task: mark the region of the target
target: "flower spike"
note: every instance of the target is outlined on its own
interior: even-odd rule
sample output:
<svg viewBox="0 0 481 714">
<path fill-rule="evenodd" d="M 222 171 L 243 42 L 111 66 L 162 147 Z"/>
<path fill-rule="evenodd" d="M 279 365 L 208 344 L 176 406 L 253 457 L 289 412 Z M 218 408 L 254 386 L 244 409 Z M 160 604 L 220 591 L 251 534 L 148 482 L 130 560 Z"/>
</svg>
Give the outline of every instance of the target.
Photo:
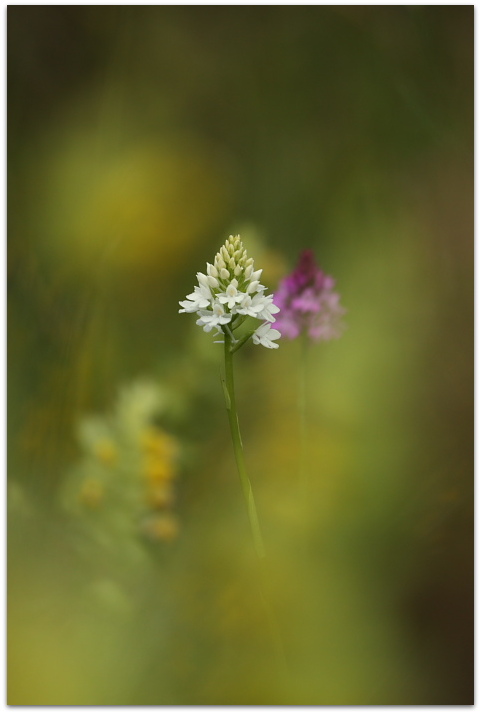
<svg viewBox="0 0 481 714">
<path fill-rule="evenodd" d="M 274 296 L 274 302 L 280 311 L 272 327 L 280 331 L 282 337 L 293 339 L 304 333 L 313 341 L 325 341 L 340 337 L 344 329 L 341 319 L 346 311 L 340 304 L 340 295 L 333 290 L 335 282 L 331 276 L 327 275 L 317 266 L 313 251 L 306 250 L 301 253 L 296 269 L 281 281 L 278 289 Z"/>
<path fill-rule="evenodd" d="M 252 342 L 270 348 L 279 346 L 271 342 L 281 334 L 276 330 L 270 329 L 270 324 L 276 319 L 272 316 L 280 310 L 274 303 L 274 295 L 265 295 L 266 287 L 260 284 L 262 269 L 254 270 L 254 260 L 248 257 L 239 235 L 229 237 L 221 247 L 215 257 L 213 264 L 207 263 L 206 274 L 197 272 L 198 284 L 185 300 L 179 302 L 181 308 L 178 312 L 196 313 L 198 318 L 196 323 L 208 332 L 214 327 L 230 332 L 238 327 L 249 316 L 262 321 L 262 325 L 252 332 Z"/>
</svg>

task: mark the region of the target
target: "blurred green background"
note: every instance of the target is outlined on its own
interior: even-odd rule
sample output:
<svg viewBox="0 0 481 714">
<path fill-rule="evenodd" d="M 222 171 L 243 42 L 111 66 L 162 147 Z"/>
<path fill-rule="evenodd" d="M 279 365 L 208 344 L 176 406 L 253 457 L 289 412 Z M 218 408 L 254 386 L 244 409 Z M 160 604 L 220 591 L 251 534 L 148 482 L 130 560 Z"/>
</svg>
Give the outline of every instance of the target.
<svg viewBox="0 0 481 714">
<path fill-rule="evenodd" d="M 8 6 L 8 702 L 21 705 L 302 704 L 350 705 L 471 704 L 473 693 L 473 6 Z M 259 575 L 232 452 L 219 375 L 223 349 L 197 327 L 193 315 L 178 315 L 178 305 L 229 233 L 239 233 L 272 292 L 305 247 L 314 249 L 320 265 L 337 280 L 349 327 L 339 341 L 313 346 L 308 357 L 308 498 L 299 498 L 299 343 L 284 341 L 276 352 L 250 345 L 236 355 L 241 430 L 268 551 L 268 599 L 277 619 L 287 663 L 282 667 L 259 588 Z"/>
</svg>

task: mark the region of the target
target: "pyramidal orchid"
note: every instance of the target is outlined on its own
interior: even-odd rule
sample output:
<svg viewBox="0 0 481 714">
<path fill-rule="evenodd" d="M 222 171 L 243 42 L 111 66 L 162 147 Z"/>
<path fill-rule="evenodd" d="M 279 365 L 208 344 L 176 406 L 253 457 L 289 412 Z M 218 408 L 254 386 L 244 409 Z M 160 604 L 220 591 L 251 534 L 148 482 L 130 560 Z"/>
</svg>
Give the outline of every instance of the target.
<svg viewBox="0 0 481 714">
<path fill-rule="evenodd" d="M 283 338 L 294 339 L 303 334 L 312 341 L 326 341 L 340 337 L 344 329 L 341 318 L 347 312 L 340 304 L 340 295 L 334 291 L 335 281 L 331 276 L 325 274 L 316 263 L 313 251 L 306 250 L 301 253 L 296 268 L 280 282 L 278 289 L 274 296 L 274 303 L 280 310 L 272 328 L 279 330 Z"/>
<path fill-rule="evenodd" d="M 339 294 L 334 291 L 335 281 L 330 275 L 325 274 L 317 264 L 312 250 L 304 250 L 300 255 L 296 268 L 288 275 L 282 279 L 274 296 L 274 303 L 280 309 L 272 328 L 280 331 L 282 338 L 293 340 L 300 337 L 299 390 L 299 439 L 300 447 L 299 470 L 299 483 L 303 499 L 307 499 L 307 451 L 308 437 L 307 433 L 308 357 L 308 348 L 311 343 L 330 340 L 340 337 L 344 329 L 342 318 L 346 311 L 341 305 Z"/>
<path fill-rule="evenodd" d="M 281 335 L 280 331 L 272 326 L 281 308 L 274 303 L 274 295 L 265 295 L 266 289 L 260 282 L 262 269 L 254 270 L 254 260 L 248 257 L 239 236 L 229 236 L 216 255 L 212 264 L 207 263 L 206 273 L 197 273 L 198 284 L 185 300 L 180 301 L 180 313 L 195 313 L 197 317 L 196 323 L 206 332 L 216 329 L 215 335 L 224 346 L 225 369 L 222 380 L 236 462 L 247 508 L 256 551 L 259 557 L 263 558 L 265 554 L 251 483 L 247 474 L 237 412 L 234 384 L 233 354 L 251 339 L 255 345 L 261 345 L 269 349 L 276 349 L 280 346 L 275 342 Z M 248 318 L 260 321 L 260 325 L 239 335 L 238 330 Z"/>
</svg>

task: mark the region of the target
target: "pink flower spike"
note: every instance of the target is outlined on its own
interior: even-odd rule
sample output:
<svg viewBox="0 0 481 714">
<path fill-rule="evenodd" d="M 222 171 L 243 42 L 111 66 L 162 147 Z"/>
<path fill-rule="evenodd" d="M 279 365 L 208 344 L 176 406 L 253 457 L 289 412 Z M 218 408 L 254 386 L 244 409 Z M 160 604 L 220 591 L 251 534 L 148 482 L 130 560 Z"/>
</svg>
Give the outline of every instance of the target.
<svg viewBox="0 0 481 714">
<path fill-rule="evenodd" d="M 340 337 L 344 329 L 341 319 L 346 311 L 340 304 L 340 297 L 338 293 L 333 291 L 335 280 L 330 276 L 325 274 L 316 263 L 313 251 L 307 249 L 301 253 L 296 269 L 280 282 L 279 287 L 274 296 L 274 303 L 279 308 L 279 312 L 272 327 L 279 330 L 283 338 L 294 339 L 304 333 L 313 341 L 325 341 Z"/>
</svg>

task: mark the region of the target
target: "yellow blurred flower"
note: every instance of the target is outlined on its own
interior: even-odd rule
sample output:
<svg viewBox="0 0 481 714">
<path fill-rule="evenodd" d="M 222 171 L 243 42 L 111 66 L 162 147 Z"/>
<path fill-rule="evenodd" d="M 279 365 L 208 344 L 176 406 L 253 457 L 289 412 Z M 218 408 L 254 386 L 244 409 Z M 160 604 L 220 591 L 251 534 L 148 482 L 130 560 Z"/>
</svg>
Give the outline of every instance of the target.
<svg viewBox="0 0 481 714">
<path fill-rule="evenodd" d="M 170 541 L 178 531 L 177 521 L 172 514 L 175 498 L 174 482 L 178 474 L 177 460 L 180 449 L 179 442 L 154 422 L 165 409 L 164 391 L 163 386 L 152 380 L 138 380 L 122 387 L 112 412 L 106 415 L 90 416 L 82 419 L 77 427 L 78 438 L 84 452 L 82 460 L 72 472 L 71 482 L 66 484 L 66 503 L 79 515 L 78 506 L 91 510 L 103 505 L 101 522 L 97 520 L 95 527 L 105 531 L 106 537 L 113 532 L 133 534 L 143 532 L 156 540 Z M 91 525 L 87 519 L 87 528 Z"/>
<path fill-rule="evenodd" d="M 154 483 L 167 481 L 171 481 L 175 476 L 173 465 L 169 460 L 150 456 L 144 461 L 143 467 L 143 471 L 148 483 Z"/>
<path fill-rule="evenodd" d="M 143 432 L 140 439 L 142 449 L 145 455 L 143 465 L 143 474 L 147 482 L 146 487 L 146 499 L 149 506 L 154 509 L 162 509 L 171 507 L 174 501 L 174 494 L 172 482 L 176 477 L 177 473 L 175 460 L 178 452 L 178 445 L 174 438 L 157 428 L 150 427 Z"/>
<path fill-rule="evenodd" d="M 178 450 L 178 443 L 174 438 L 159 429 L 153 427 L 149 427 L 142 432 L 140 439 L 141 445 L 145 452 L 151 455 L 168 460 L 172 460 L 177 456 Z"/>
<path fill-rule="evenodd" d="M 99 142 L 105 148 L 98 152 L 99 132 L 106 137 L 111 127 L 95 125 L 70 128 L 60 139 L 57 135 L 52 142 L 47 164 L 43 168 L 43 177 L 40 221 L 45 228 L 39 239 L 41 246 L 56 264 L 68 263 L 78 274 L 89 275 L 94 262 L 102 275 L 108 275 L 110 281 L 128 276 L 153 274 L 166 277 L 181 265 L 186 252 L 194 250 L 201 236 L 208 234 L 228 212 L 231 199 L 230 188 L 221 168 L 200 143 L 184 136 L 170 136 L 168 141 L 144 140 L 139 142 L 135 136 L 126 134 L 124 146 L 111 148 L 108 140 Z M 178 209 L 189 204 L 189 211 Z"/>
<path fill-rule="evenodd" d="M 179 526 L 178 519 L 173 515 L 169 513 L 163 513 L 165 514 L 151 516 L 144 521 L 142 528 L 144 534 L 153 540 L 170 541 L 174 540 L 178 536 L 179 530 Z"/>
</svg>

